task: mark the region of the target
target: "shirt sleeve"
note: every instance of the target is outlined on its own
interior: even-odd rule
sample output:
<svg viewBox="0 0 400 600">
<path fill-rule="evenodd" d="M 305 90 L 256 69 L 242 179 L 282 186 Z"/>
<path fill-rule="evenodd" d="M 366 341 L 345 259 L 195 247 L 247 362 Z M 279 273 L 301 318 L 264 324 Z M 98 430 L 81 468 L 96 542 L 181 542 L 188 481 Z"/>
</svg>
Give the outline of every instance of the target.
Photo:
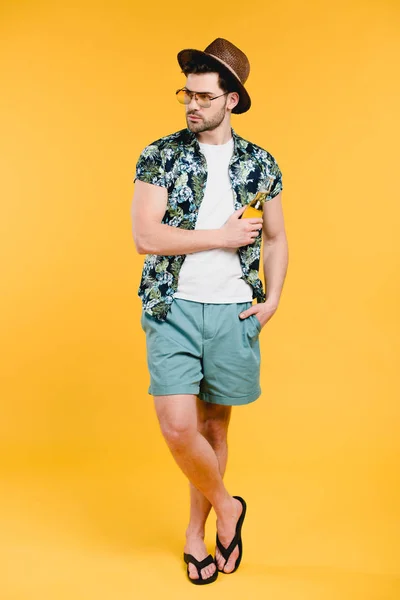
<svg viewBox="0 0 400 600">
<path fill-rule="evenodd" d="M 267 175 L 269 182 L 269 192 L 267 196 L 266 195 L 266 200 L 270 200 L 279 194 L 283 190 L 282 175 L 281 171 L 275 159 L 274 158 L 272 166 L 268 170 L 268 175 Z"/>
<path fill-rule="evenodd" d="M 138 179 L 144 182 L 163 187 L 167 187 L 166 183 L 165 174 L 162 157 L 159 148 L 153 144 L 146 147 L 141 154 L 137 162 L 135 176 L 133 180 L 134 182 Z"/>
</svg>

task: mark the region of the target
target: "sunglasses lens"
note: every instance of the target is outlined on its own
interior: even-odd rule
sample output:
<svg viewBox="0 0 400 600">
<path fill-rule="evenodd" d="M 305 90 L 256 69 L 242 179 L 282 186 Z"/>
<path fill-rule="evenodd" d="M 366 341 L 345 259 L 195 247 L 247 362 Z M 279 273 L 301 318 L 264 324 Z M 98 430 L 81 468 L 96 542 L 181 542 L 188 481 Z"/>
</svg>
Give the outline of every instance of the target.
<svg viewBox="0 0 400 600">
<path fill-rule="evenodd" d="M 200 94 L 197 98 L 197 101 L 200 107 L 204 108 L 208 108 L 211 104 L 211 103 L 208 96 Z"/>
<path fill-rule="evenodd" d="M 180 90 L 176 95 L 179 102 L 186 105 L 190 104 L 191 98 L 193 94 L 188 92 L 184 90 Z M 196 101 L 199 106 L 203 108 L 207 108 L 211 106 L 210 100 L 207 94 L 196 94 Z"/>
<path fill-rule="evenodd" d="M 177 94 L 177 97 L 178 101 L 182 104 L 189 104 L 190 102 L 190 97 L 184 90 L 180 90 Z"/>
</svg>

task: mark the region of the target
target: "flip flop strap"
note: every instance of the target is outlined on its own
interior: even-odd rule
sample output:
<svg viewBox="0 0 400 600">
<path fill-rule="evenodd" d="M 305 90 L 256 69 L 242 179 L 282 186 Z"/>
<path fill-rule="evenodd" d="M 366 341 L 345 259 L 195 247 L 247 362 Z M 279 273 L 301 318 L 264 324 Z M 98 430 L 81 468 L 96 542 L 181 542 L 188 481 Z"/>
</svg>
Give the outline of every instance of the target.
<svg viewBox="0 0 400 600">
<path fill-rule="evenodd" d="M 206 567 L 214 563 L 214 560 L 211 554 L 201 561 L 198 561 L 193 555 L 184 553 L 184 559 L 186 563 L 192 563 L 197 568 L 200 578 L 202 578 L 201 575 L 201 570 Z"/>
<path fill-rule="evenodd" d="M 216 542 L 218 547 L 220 551 L 226 562 L 227 562 L 230 556 L 235 548 L 239 543 L 240 537 L 240 535 L 236 534 L 227 549 L 222 544 L 217 535 Z"/>
</svg>

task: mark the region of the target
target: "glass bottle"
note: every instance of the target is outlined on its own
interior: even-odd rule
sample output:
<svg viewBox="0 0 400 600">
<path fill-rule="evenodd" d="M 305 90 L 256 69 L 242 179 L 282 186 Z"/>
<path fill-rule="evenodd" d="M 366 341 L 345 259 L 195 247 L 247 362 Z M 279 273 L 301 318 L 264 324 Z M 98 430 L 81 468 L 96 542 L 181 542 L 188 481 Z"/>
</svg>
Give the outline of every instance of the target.
<svg viewBox="0 0 400 600">
<path fill-rule="evenodd" d="M 247 206 L 245 210 L 242 215 L 242 218 L 262 218 L 263 214 L 263 207 L 267 193 L 268 192 L 258 192 L 251 202 Z"/>
<path fill-rule="evenodd" d="M 267 185 L 263 186 L 263 191 L 259 191 L 247 206 L 246 209 L 242 215 L 242 218 L 263 218 L 263 207 L 266 197 L 269 193 L 272 187 L 274 179 L 270 176 L 268 176 L 268 181 Z"/>
</svg>

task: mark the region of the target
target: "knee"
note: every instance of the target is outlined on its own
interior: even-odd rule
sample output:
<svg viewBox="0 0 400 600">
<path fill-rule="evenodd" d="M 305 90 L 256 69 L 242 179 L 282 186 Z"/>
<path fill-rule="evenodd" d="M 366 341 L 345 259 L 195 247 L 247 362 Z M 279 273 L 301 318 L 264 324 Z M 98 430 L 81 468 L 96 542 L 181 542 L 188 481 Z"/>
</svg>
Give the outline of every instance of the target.
<svg viewBox="0 0 400 600">
<path fill-rule="evenodd" d="M 187 423 L 179 421 L 164 421 L 160 420 L 160 425 L 162 433 L 169 447 L 179 450 L 181 448 L 186 447 L 188 443 L 192 437 L 196 432 L 194 427 Z"/>
</svg>

